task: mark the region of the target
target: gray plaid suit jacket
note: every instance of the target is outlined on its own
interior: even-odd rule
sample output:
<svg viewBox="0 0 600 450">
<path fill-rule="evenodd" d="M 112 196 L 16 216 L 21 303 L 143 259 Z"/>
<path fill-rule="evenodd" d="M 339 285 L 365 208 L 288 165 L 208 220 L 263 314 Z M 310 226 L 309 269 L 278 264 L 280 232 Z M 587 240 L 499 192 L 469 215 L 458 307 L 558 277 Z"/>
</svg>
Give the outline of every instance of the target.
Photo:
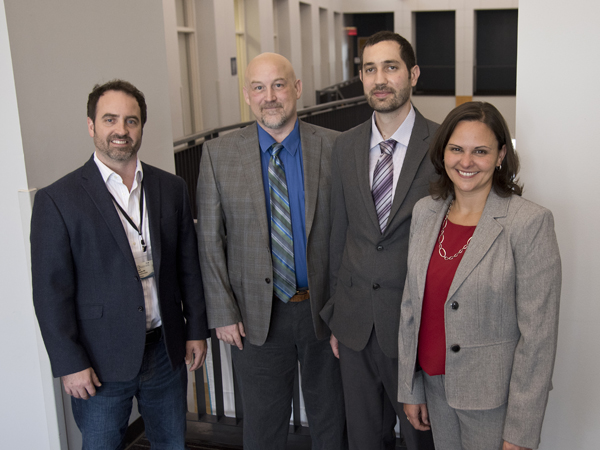
<svg viewBox="0 0 600 450">
<path fill-rule="evenodd" d="M 204 145 L 197 191 L 198 211 L 198 243 L 205 290 L 209 327 L 214 328 L 243 322 L 247 338 L 254 345 L 263 345 L 269 330 L 273 295 L 271 250 L 262 175 L 257 125 L 254 124 L 214 140 L 207 141 Z M 329 268 L 328 246 L 330 231 L 330 164 L 333 141 L 339 133 L 299 121 L 303 157 L 308 278 L 313 322 L 317 338 L 322 339 L 330 335 L 329 329 L 318 315 L 329 294 L 328 272 Z"/>
</svg>

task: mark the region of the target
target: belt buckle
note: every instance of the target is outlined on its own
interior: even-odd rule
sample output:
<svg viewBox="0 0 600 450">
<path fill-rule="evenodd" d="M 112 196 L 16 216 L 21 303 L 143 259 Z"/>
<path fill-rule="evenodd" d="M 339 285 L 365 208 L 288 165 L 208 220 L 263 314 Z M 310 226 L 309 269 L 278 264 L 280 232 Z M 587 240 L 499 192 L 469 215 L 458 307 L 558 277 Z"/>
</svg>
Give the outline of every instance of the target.
<svg viewBox="0 0 600 450">
<path fill-rule="evenodd" d="M 296 294 L 292 297 L 291 297 L 289 301 L 293 303 L 296 303 L 301 302 L 308 299 L 309 297 L 309 289 L 308 288 L 304 289 L 296 290 Z"/>
</svg>

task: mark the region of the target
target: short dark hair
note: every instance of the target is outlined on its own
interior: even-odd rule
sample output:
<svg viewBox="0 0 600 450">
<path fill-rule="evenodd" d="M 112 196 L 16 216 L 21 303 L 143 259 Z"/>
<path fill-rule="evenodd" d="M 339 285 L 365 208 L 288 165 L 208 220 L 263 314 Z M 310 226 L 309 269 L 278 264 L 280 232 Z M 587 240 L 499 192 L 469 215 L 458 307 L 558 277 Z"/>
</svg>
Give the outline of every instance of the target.
<svg viewBox="0 0 600 450">
<path fill-rule="evenodd" d="M 429 149 L 430 157 L 439 179 L 431 184 L 430 192 L 434 198 L 446 199 L 449 195 L 454 194 L 454 186 L 447 173 L 444 166 L 444 156 L 446 145 L 459 122 L 466 121 L 477 121 L 486 124 L 494 134 L 498 142 L 498 151 L 505 145 L 506 153 L 499 170 L 494 170 L 492 181 L 492 187 L 499 196 L 508 197 L 513 194 L 522 195 L 523 187 L 516 178 L 519 170 L 519 159 L 514 149 L 509 129 L 502 115 L 492 104 L 484 102 L 468 102 L 458 106 L 451 111 L 438 129 Z"/>
<path fill-rule="evenodd" d="M 363 61 L 364 49 L 384 41 L 394 41 L 398 43 L 400 47 L 400 55 L 407 67 L 410 77 L 411 70 L 416 64 L 416 57 L 412 46 L 405 38 L 398 34 L 390 31 L 379 31 L 368 38 L 365 42 L 365 44 L 361 51 L 360 60 L 360 68 L 362 71 Z"/>
<path fill-rule="evenodd" d="M 132 84 L 126 81 L 118 79 L 114 79 L 102 85 L 96 84 L 88 97 L 87 108 L 87 115 L 94 123 L 96 116 L 96 110 L 99 99 L 106 91 L 121 91 L 135 98 L 140 108 L 142 128 L 146 122 L 147 116 L 147 106 L 145 100 L 144 94 Z"/>
</svg>

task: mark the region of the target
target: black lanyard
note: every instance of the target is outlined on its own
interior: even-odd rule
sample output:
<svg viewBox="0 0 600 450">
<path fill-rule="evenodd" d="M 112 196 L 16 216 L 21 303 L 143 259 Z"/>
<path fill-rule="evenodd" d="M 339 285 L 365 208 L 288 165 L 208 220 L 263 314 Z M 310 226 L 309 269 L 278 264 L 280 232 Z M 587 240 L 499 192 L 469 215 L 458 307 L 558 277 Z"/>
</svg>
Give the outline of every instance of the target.
<svg viewBox="0 0 600 450">
<path fill-rule="evenodd" d="M 142 235 L 143 221 L 143 207 L 144 199 L 143 178 L 141 183 L 140 206 L 140 224 L 138 228 L 133 221 L 116 200 L 110 191 L 109 192 L 115 204 L 124 217 L 128 222 L 138 233 L 140 237 L 140 241 L 142 246 L 143 252 L 146 252 L 147 248 L 146 244 Z"/>
</svg>

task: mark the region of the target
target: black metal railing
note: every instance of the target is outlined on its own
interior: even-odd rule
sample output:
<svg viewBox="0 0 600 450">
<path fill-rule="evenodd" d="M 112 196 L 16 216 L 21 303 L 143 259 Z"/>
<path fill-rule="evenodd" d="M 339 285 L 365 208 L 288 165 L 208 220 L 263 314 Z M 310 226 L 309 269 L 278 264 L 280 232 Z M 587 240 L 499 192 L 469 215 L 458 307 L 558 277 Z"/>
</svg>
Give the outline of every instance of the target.
<svg viewBox="0 0 600 450">
<path fill-rule="evenodd" d="M 358 76 L 351 79 L 316 91 L 316 104 L 322 104 L 345 99 L 347 99 L 363 95 L 363 85 Z"/>
<path fill-rule="evenodd" d="M 367 120 L 372 115 L 372 110 L 366 102 L 364 94 L 356 97 L 306 108 L 297 112 L 302 121 L 339 131 L 345 131 Z M 250 121 L 207 130 L 174 141 L 174 153 L 176 173 L 186 181 L 195 219 L 197 217 L 196 204 L 196 188 L 203 142 L 217 137 L 222 133 L 247 126 L 255 122 Z"/>
<path fill-rule="evenodd" d="M 206 398 L 205 384 L 209 382 L 205 378 L 203 369 L 195 372 L 196 388 L 196 400 L 198 413 L 196 420 L 208 423 L 220 428 L 232 427 L 241 427 L 243 423 L 243 413 L 241 400 L 238 394 L 238 386 L 233 367 L 234 404 L 235 410 L 233 418 L 225 415 L 224 380 L 221 363 L 220 341 L 217 339 L 215 330 L 211 330 L 211 336 L 210 343 L 212 356 L 214 401 L 215 408 L 214 412 Z M 289 433 L 295 435 L 301 439 L 300 443 L 306 444 L 306 449 L 310 450 L 310 437 L 308 427 L 303 426 L 301 421 L 300 398 L 299 372 L 296 370 L 294 382 L 292 413 L 293 422 L 289 428 Z"/>
</svg>

